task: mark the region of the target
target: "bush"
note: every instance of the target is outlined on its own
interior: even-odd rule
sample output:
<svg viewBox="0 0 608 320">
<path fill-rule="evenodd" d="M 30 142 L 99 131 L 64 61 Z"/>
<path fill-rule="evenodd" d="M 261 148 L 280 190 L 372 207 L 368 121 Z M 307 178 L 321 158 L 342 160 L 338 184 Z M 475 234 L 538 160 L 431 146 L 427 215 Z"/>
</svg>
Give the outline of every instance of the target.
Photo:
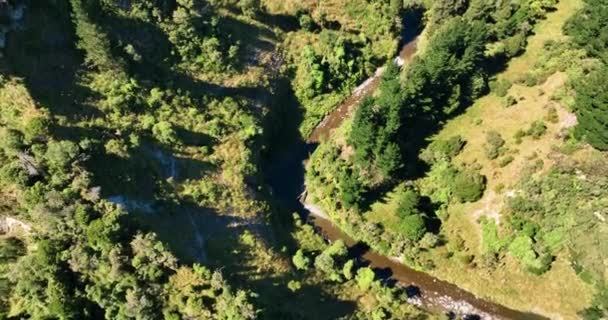
<svg viewBox="0 0 608 320">
<path fill-rule="evenodd" d="M 35 117 L 28 121 L 24 131 L 26 139 L 30 141 L 41 138 L 49 134 L 48 129 L 49 126 L 48 119 L 41 117 Z"/>
<path fill-rule="evenodd" d="M 5 129 L 0 131 L 0 148 L 4 149 L 5 152 L 10 153 L 16 153 L 24 147 L 24 135 L 20 131 L 12 129 Z"/>
<path fill-rule="evenodd" d="M 496 159 L 500 154 L 501 148 L 505 145 L 505 141 L 499 133 L 495 131 L 489 131 L 486 135 L 486 142 L 484 146 L 486 157 L 491 160 Z"/>
<path fill-rule="evenodd" d="M 453 194 L 459 201 L 464 202 L 473 202 L 479 200 L 482 196 L 486 186 L 486 180 L 484 176 L 480 174 L 476 171 L 469 170 L 459 171 L 454 179 L 453 184 L 451 189 Z"/>
<path fill-rule="evenodd" d="M 547 131 L 547 127 L 543 121 L 534 121 L 526 132 L 526 135 L 532 136 L 533 139 L 538 139 L 543 136 L 546 132 Z"/>
<path fill-rule="evenodd" d="M 437 140 L 430 144 L 428 148 L 424 150 L 420 156 L 422 160 L 428 163 L 433 163 L 440 159 L 451 160 L 460 153 L 466 143 L 466 141 L 459 135 L 450 138 L 446 140 Z"/>
<path fill-rule="evenodd" d="M 302 14 L 299 18 L 299 23 L 301 28 L 307 31 L 311 31 L 314 29 L 315 25 L 315 24 L 312 18 L 309 14 Z"/>
<path fill-rule="evenodd" d="M 491 89 L 496 95 L 500 97 L 504 97 L 507 95 L 508 91 L 512 86 L 512 84 L 509 80 L 505 79 L 501 79 L 496 81 L 495 81 L 490 84 Z"/>
<path fill-rule="evenodd" d="M 505 97 L 503 101 L 503 106 L 508 108 L 509 107 L 513 106 L 513 105 L 517 104 L 517 102 L 516 98 L 510 95 L 506 97 Z"/>
<path fill-rule="evenodd" d="M 161 121 L 156 124 L 152 127 L 152 132 L 155 138 L 159 140 L 160 142 L 168 144 L 174 144 L 178 142 L 177 138 L 177 134 L 173 128 L 172 124 L 166 121 Z"/>
<path fill-rule="evenodd" d="M 300 281 L 292 280 L 290 280 L 287 285 L 289 290 L 293 292 L 295 292 L 301 289 L 302 285 Z"/>
<path fill-rule="evenodd" d="M 299 249 L 296 253 L 292 258 L 292 261 L 295 267 L 299 270 L 306 270 L 309 268 L 310 264 L 310 259 L 304 255 L 303 249 Z"/>
<path fill-rule="evenodd" d="M 360 289 L 364 291 L 367 291 L 371 286 L 373 282 L 375 277 L 375 273 L 374 272 L 371 268 L 367 267 L 359 269 L 359 270 L 356 277 L 357 283 Z"/>
<path fill-rule="evenodd" d="M 546 120 L 551 123 L 555 123 L 559 122 L 559 117 L 556 109 L 554 106 L 550 106 L 548 110 L 545 119 Z"/>
<path fill-rule="evenodd" d="M 500 167 L 504 167 L 511 163 L 514 159 L 514 157 L 510 155 L 505 157 L 500 160 L 499 165 Z"/>
<path fill-rule="evenodd" d="M 434 248 L 440 244 L 440 237 L 437 235 L 433 233 L 429 232 L 426 232 L 422 238 L 419 243 L 420 247 L 428 249 L 430 249 Z"/>
<path fill-rule="evenodd" d="M 400 225 L 400 229 L 403 234 L 409 239 L 413 241 L 417 241 L 421 239 L 426 232 L 426 227 L 424 218 L 420 215 L 411 215 L 401 219 Z"/>
</svg>

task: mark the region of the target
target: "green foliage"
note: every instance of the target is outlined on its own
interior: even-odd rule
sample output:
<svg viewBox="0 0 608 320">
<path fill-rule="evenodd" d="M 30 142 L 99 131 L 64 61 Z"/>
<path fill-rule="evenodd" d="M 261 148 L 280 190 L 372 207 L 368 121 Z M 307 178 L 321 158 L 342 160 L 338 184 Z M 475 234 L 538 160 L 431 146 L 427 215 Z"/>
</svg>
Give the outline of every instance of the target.
<svg viewBox="0 0 608 320">
<path fill-rule="evenodd" d="M 352 208 L 356 208 L 362 199 L 362 194 L 364 190 L 362 184 L 358 175 L 358 170 L 354 170 L 346 169 L 340 174 L 339 179 L 340 200 L 344 207 L 348 209 Z"/>
<path fill-rule="evenodd" d="M 168 144 L 173 144 L 178 142 L 177 135 L 173 128 L 172 124 L 167 121 L 161 121 L 154 125 L 152 129 L 152 132 L 155 138 L 159 140 L 160 142 Z"/>
<path fill-rule="evenodd" d="M 95 24 L 94 20 L 100 12 L 99 2 L 95 1 L 77 0 L 70 0 L 72 11 L 72 17 L 75 27 L 76 35 L 79 37 L 78 48 L 85 51 L 86 62 L 99 68 L 104 71 L 110 70 L 114 72 L 122 72 L 124 62 L 120 59 L 113 57 L 111 51 L 111 45 L 107 35 L 99 26 Z"/>
<path fill-rule="evenodd" d="M 542 121 L 534 121 L 526 132 L 526 135 L 530 136 L 534 139 L 539 139 L 546 133 L 547 129 L 547 128 L 546 124 Z"/>
<path fill-rule="evenodd" d="M 398 78 L 398 67 L 393 63 L 389 63 L 381 79 L 379 96 L 375 98 L 365 98 L 357 109 L 353 121 L 352 130 L 348 141 L 355 149 L 355 161 L 361 168 L 368 169 L 375 167 L 385 179 L 391 177 L 394 172 L 402 166 L 402 152 L 399 144 L 396 139 L 400 121 L 399 110 L 401 102 L 400 84 Z"/>
<path fill-rule="evenodd" d="M 2 128 L 0 131 L 0 147 L 5 153 L 9 154 L 13 154 L 21 150 L 24 146 L 24 135 L 20 131 L 13 129 Z"/>
<path fill-rule="evenodd" d="M 502 148 L 505 144 L 505 141 L 499 133 L 495 131 L 490 131 L 486 133 L 486 141 L 484 145 L 485 154 L 488 159 L 496 159 L 501 153 Z"/>
<path fill-rule="evenodd" d="M 47 145 L 47 149 L 44 156 L 47 165 L 51 168 L 57 170 L 63 170 L 67 168 L 77 157 L 80 153 L 80 150 L 78 146 L 72 142 L 64 140 L 62 141 L 50 141 Z"/>
<path fill-rule="evenodd" d="M 289 280 L 287 287 L 288 285 L 289 290 L 290 290 L 293 292 L 295 292 L 301 289 L 302 285 L 300 281 L 292 280 L 290 282 Z"/>
<path fill-rule="evenodd" d="M 499 79 L 501 80 L 494 81 L 490 83 L 490 87 L 493 92 L 498 96 L 500 97 L 504 97 L 508 94 L 508 90 L 512 87 L 512 82 L 507 79 Z"/>
<path fill-rule="evenodd" d="M 511 239 L 505 238 L 501 238 L 499 234 L 498 227 L 494 220 L 482 219 L 481 222 L 482 229 L 483 247 L 484 253 L 498 253 L 504 249 L 509 243 Z"/>
<path fill-rule="evenodd" d="M 342 272 L 343 275 L 346 280 L 351 280 L 353 277 L 354 260 L 352 259 L 350 259 L 344 264 Z"/>
<path fill-rule="evenodd" d="M 373 282 L 375 277 L 375 273 L 372 269 L 368 267 L 364 267 L 364 268 L 359 269 L 357 273 L 356 280 L 358 285 L 361 290 L 366 291 L 368 290 Z"/>
<path fill-rule="evenodd" d="M 605 80 L 608 75 L 608 66 L 603 66 L 602 68 L 593 71 L 587 76 L 575 82 L 573 87 L 576 91 L 575 102 L 575 110 L 577 115 L 578 123 L 574 133 L 580 138 L 584 139 L 594 147 L 600 150 L 608 150 L 608 132 L 606 129 L 608 126 L 608 85 Z"/>
<path fill-rule="evenodd" d="M 485 177 L 475 170 L 465 169 L 466 170 L 459 171 L 454 178 L 452 185 L 452 190 L 453 194 L 459 201 L 464 202 L 475 202 L 481 198 L 485 190 L 486 185 L 486 181 Z"/>
<path fill-rule="evenodd" d="M 399 229 L 404 236 L 413 241 L 417 241 L 421 239 L 427 231 L 424 216 L 420 209 L 420 196 L 417 190 L 409 188 L 400 195 L 397 211 L 397 215 L 400 219 L 399 225 Z"/>
<path fill-rule="evenodd" d="M 308 31 L 312 31 L 313 30 L 315 26 L 314 21 L 310 15 L 308 14 L 301 14 L 298 20 L 301 28 Z"/>
<path fill-rule="evenodd" d="M 402 216 L 399 226 L 401 233 L 409 239 L 413 241 L 418 241 L 423 237 L 426 232 L 426 227 L 424 217 L 420 215 L 412 215 L 403 217 Z"/>
<path fill-rule="evenodd" d="M 604 64 L 608 64 L 608 35 L 606 28 L 608 13 L 608 7 L 605 0 L 586 0 L 583 9 L 578 12 L 572 17 L 568 21 L 565 27 L 565 31 L 572 37 L 572 41 L 578 46 L 585 49 L 591 56 L 597 57 L 602 60 Z"/>
<path fill-rule="evenodd" d="M 342 240 L 338 240 L 334 242 L 315 258 L 315 262 L 314 264 L 316 269 L 322 272 L 332 281 L 339 282 L 343 282 L 343 273 L 342 269 L 348 252 L 347 248 Z"/>
<path fill-rule="evenodd" d="M 532 239 L 525 235 L 520 235 L 512 241 L 508 248 L 509 252 L 520 261 L 525 266 L 527 270 L 536 274 L 542 274 L 548 270 L 552 261 L 552 256 L 544 252 L 538 253 L 534 250 Z"/>
<path fill-rule="evenodd" d="M 517 104 L 517 99 L 514 97 L 510 95 L 508 96 L 506 96 L 503 100 L 503 106 L 507 108 L 512 106 L 516 104 Z"/>
<path fill-rule="evenodd" d="M 435 140 L 420 154 L 420 158 L 426 162 L 432 164 L 441 159 L 448 161 L 452 160 L 456 156 L 460 153 L 466 142 L 460 135 L 454 136 L 446 140 Z"/>
<path fill-rule="evenodd" d="M 24 243 L 20 239 L 13 237 L 8 238 L 0 239 L 0 266 L 17 261 L 18 258 L 26 254 L 27 250 Z"/>
<path fill-rule="evenodd" d="M 548 110 L 547 111 L 547 115 L 545 116 L 545 120 L 551 123 L 555 123 L 554 124 L 559 122 L 559 116 L 557 112 L 557 110 L 554 106 L 550 106 Z"/>
<path fill-rule="evenodd" d="M 299 270 L 307 270 L 310 264 L 310 259 L 304 255 L 303 249 L 299 249 L 296 253 L 292 258 L 292 261 L 295 267 Z"/>
<path fill-rule="evenodd" d="M 568 163 L 558 163 L 545 178 L 529 179 L 520 181 L 522 192 L 519 196 L 511 198 L 508 204 L 510 210 L 509 225 L 516 237 L 509 250 L 530 270 L 537 273 L 545 270 L 550 267 L 551 257 L 558 252 L 565 250 L 571 253 L 572 265 L 582 274 L 586 273 L 591 275 L 591 283 L 601 283 L 606 276 L 598 260 L 601 255 L 598 250 L 607 250 L 598 240 L 607 236 L 598 225 L 601 220 L 597 216 L 605 198 L 606 171 L 596 169 L 595 163 L 601 163 L 605 157 L 598 154 L 589 156 L 584 162 L 573 167 Z M 581 180 L 579 174 L 585 174 L 585 179 Z"/>
<path fill-rule="evenodd" d="M 499 166 L 501 167 L 505 167 L 511 163 L 514 159 L 515 158 L 511 155 L 510 155 L 503 157 L 499 162 Z"/>
</svg>

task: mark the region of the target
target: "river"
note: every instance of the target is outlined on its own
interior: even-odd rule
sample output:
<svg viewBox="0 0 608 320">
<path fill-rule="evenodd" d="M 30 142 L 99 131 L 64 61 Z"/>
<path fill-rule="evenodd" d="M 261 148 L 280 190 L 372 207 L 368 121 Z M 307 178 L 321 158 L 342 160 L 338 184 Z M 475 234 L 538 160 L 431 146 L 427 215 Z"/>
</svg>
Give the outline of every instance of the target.
<svg viewBox="0 0 608 320">
<path fill-rule="evenodd" d="M 387 257 L 370 250 L 366 245 L 356 241 L 341 231 L 339 227 L 333 223 L 321 209 L 313 204 L 299 201 L 299 196 L 305 192 L 304 179 L 305 171 L 304 164 L 317 145 L 354 112 L 359 102 L 366 96 L 371 94 L 377 89 L 384 69 L 380 67 L 373 75 L 354 90 L 352 95 L 346 99 L 317 126 L 305 142 L 299 142 L 288 148 L 275 158 L 266 170 L 267 183 L 271 188 L 274 198 L 289 210 L 296 210 L 303 216 L 329 241 L 343 240 L 354 254 L 361 260 L 367 263 L 379 273 L 384 274 L 387 280 L 391 279 L 410 296 L 410 302 L 435 313 L 442 313 L 467 319 L 499 319 L 538 320 L 546 318 L 536 314 L 518 311 L 477 297 L 471 293 L 453 284 L 443 281 L 423 272 L 412 269 L 401 263 L 395 258 Z M 394 61 L 400 65 L 406 65 L 413 59 L 417 50 L 418 38 L 417 33 L 404 36 L 406 40 Z"/>
</svg>

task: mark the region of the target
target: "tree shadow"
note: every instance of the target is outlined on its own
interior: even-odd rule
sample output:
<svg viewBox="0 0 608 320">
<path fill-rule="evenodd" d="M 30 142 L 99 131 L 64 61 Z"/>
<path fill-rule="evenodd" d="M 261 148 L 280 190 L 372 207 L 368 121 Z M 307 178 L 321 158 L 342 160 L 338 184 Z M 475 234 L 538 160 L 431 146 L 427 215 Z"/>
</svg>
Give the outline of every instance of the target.
<svg viewBox="0 0 608 320">
<path fill-rule="evenodd" d="M 265 24 L 271 25 L 273 27 L 278 27 L 281 31 L 286 32 L 291 32 L 299 30 L 300 28 L 299 20 L 295 16 L 291 15 L 281 14 L 272 14 L 264 11 L 257 14 L 258 20 Z"/>
<path fill-rule="evenodd" d="M 213 137 L 207 134 L 192 131 L 187 129 L 183 127 L 174 127 L 176 133 L 181 142 L 189 146 L 203 146 L 212 147 L 217 144 L 217 140 Z"/>
<path fill-rule="evenodd" d="M 6 58 L 9 63 L 8 72 L 15 76 L 23 79 L 25 85 L 33 99 L 56 115 L 64 116 L 73 121 L 102 117 L 104 113 L 87 103 L 87 98 L 95 95 L 90 90 L 79 83 L 78 76 L 83 59 L 81 55 L 74 46 L 75 37 L 69 16 L 59 11 L 58 7 L 46 2 L 33 2 L 24 20 L 27 27 L 12 32 L 5 52 Z"/>
</svg>

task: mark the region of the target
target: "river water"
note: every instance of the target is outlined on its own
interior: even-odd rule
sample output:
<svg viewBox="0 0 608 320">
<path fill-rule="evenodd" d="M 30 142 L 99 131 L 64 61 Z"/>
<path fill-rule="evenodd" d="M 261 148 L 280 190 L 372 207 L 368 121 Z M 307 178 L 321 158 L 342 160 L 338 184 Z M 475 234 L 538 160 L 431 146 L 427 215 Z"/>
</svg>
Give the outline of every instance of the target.
<svg viewBox="0 0 608 320">
<path fill-rule="evenodd" d="M 359 102 L 366 96 L 371 94 L 377 89 L 384 69 L 380 67 L 373 75 L 354 90 L 352 95 L 346 99 L 315 128 L 305 143 L 301 142 L 295 144 L 275 157 L 269 167 L 265 169 L 267 182 L 275 199 L 286 209 L 299 211 L 328 241 L 343 240 L 355 256 L 367 263 L 391 283 L 403 288 L 410 298 L 410 302 L 430 311 L 471 319 L 507 319 L 538 320 L 546 318 L 536 314 L 518 311 L 478 298 L 471 293 L 453 284 L 443 281 L 423 272 L 412 269 L 401 263 L 397 259 L 381 255 L 371 250 L 364 244 L 358 242 L 341 231 L 339 227 L 332 222 L 322 210 L 313 204 L 300 201 L 300 195 L 305 193 L 304 179 L 305 171 L 304 164 L 319 143 L 329 136 L 333 130 L 340 126 L 344 120 L 351 116 Z M 417 50 L 418 39 L 417 35 L 412 35 L 403 46 L 395 60 L 399 65 L 407 65 L 413 58 Z"/>
</svg>

